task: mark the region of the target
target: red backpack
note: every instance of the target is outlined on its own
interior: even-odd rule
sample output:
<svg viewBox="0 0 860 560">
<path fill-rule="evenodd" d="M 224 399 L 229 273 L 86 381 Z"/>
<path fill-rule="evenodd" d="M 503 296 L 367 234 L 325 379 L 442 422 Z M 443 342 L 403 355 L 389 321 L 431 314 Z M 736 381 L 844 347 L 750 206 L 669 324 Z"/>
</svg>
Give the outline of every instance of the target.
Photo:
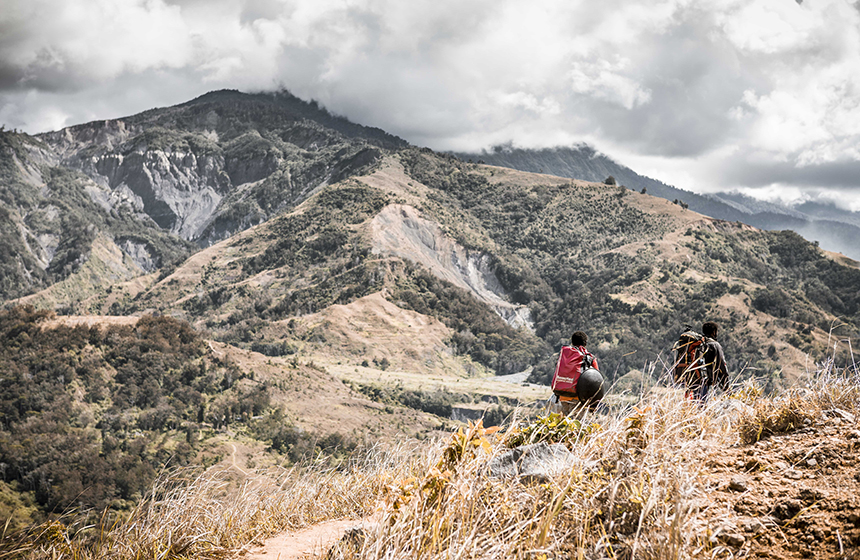
<svg viewBox="0 0 860 560">
<path fill-rule="evenodd" d="M 594 356 L 583 347 L 562 346 L 556 369 L 553 377 L 551 386 L 554 393 L 577 396 L 576 386 L 581 374 L 586 368 L 591 368 L 598 369 L 597 362 Z"/>
</svg>

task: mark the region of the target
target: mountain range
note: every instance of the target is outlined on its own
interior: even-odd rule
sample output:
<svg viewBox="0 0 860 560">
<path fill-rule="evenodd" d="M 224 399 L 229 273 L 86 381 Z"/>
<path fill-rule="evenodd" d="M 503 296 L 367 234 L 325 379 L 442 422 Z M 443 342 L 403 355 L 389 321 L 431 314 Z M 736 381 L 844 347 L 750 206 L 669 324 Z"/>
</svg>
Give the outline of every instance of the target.
<svg viewBox="0 0 860 560">
<path fill-rule="evenodd" d="M 855 260 L 825 250 L 791 231 L 771 231 L 694 211 L 695 197 L 653 181 L 637 189 L 621 167 L 583 147 L 520 154 L 524 157 L 553 157 L 569 166 L 549 174 L 485 164 L 415 146 L 378 129 L 357 125 L 284 92 L 260 95 L 221 90 L 173 107 L 34 136 L 0 130 L 0 294 L 7 309 L 0 318 L 3 342 L 0 463 L 9 464 L 0 492 L 30 491 L 41 507 L 59 507 L 78 490 L 73 483 L 61 489 L 54 474 L 65 468 L 83 472 L 96 467 L 79 456 L 45 455 L 35 442 L 61 437 L 67 450 L 84 441 L 114 473 L 133 463 L 146 478 L 177 448 L 186 462 L 206 462 L 219 455 L 198 441 L 299 455 L 332 434 L 357 440 L 367 433 L 420 437 L 454 419 L 505 413 L 508 407 L 545 398 L 558 347 L 576 330 L 586 330 L 617 403 L 661 380 L 671 358 L 668 351 L 685 325 L 717 320 L 735 383 L 752 379 L 770 391 L 805 377 L 817 362 L 854 363 L 849 344 L 860 332 L 860 268 Z M 88 505 L 131 499 L 141 485 L 99 480 Z M 656 195 L 661 189 L 684 197 L 683 205 Z M 27 459 L 12 459 L 23 441 L 29 441 Z M 583 172 L 573 166 L 576 154 L 588 154 Z M 734 209 L 730 204 L 701 196 L 702 203 Z M 809 217 L 823 209 L 807 205 L 803 210 Z M 297 429 L 279 429 L 285 418 Z"/>
<path fill-rule="evenodd" d="M 836 205 L 810 201 L 789 205 L 766 202 L 735 192 L 722 192 L 704 195 L 681 189 L 639 174 L 585 144 L 575 146 L 538 149 L 523 149 L 508 145 L 501 145 L 476 153 L 456 153 L 457 157 L 467 161 L 474 161 L 526 171 L 599 182 L 611 177 L 617 182 L 630 188 L 683 204 L 695 211 L 708 216 L 728 221 L 739 221 L 765 230 L 791 230 L 831 251 L 840 252 L 856 260 L 860 260 L 860 213 L 840 209 Z"/>
</svg>

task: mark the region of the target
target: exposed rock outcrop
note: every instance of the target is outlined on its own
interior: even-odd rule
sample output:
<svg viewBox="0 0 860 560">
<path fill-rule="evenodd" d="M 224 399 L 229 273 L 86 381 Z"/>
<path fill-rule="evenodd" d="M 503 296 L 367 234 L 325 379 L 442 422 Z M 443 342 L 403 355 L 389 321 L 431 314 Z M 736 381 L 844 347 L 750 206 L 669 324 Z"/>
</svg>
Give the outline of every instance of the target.
<svg viewBox="0 0 860 560">
<path fill-rule="evenodd" d="M 438 277 L 470 292 L 478 299 L 488 305 L 514 328 L 524 326 L 530 329 L 534 326 L 528 307 L 511 303 L 501 285 L 489 266 L 489 255 L 467 250 L 445 234 L 437 223 L 421 217 L 417 209 L 407 205 L 393 204 L 382 210 L 371 222 L 371 231 L 374 253 L 395 256 L 421 264 Z"/>
<path fill-rule="evenodd" d="M 565 474 L 576 465 L 576 457 L 563 445 L 543 442 L 535 444 L 521 446 L 492 459 L 487 466 L 489 475 L 496 478 L 518 478 L 523 482 L 545 482 L 557 476 Z"/>
</svg>

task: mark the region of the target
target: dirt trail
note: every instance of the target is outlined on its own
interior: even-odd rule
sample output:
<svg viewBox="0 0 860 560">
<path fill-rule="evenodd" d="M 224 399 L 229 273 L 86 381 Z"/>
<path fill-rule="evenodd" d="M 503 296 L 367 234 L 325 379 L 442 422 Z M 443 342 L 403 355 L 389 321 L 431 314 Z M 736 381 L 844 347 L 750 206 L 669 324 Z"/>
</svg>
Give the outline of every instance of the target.
<svg viewBox="0 0 860 560">
<path fill-rule="evenodd" d="M 818 422 L 792 433 L 769 437 L 752 445 L 743 445 L 728 449 L 708 462 L 703 481 L 707 492 L 706 507 L 716 521 L 714 539 L 740 557 L 791 560 L 807 558 L 849 560 L 860 559 L 860 425 L 854 415 L 835 409 Z"/>
<path fill-rule="evenodd" d="M 268 539 L 262 547 L 251 549 L 247 555 L 243 556 L 241 560 L 299 560 L 323 553 L 340 540 L 348 529 L 362 526 L 366 520 L 334 520 L 315 525 L 296 531 L 284 533 Z"/>
</svg>

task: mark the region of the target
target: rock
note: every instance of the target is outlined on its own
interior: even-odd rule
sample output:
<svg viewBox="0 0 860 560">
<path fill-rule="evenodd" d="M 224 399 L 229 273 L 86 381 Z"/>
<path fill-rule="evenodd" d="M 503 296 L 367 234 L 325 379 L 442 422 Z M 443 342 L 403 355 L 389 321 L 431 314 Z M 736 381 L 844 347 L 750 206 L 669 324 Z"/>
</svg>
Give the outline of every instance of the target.
<svg viewBox="0 0 860 560">
<path fill-rule="evenodd" d="M 785 499 L 775 505 L 773 509 L 773 513 L 776 518 L 782 520 L 786 520 L 792 518 L 803 509 L 804 504 L 797 499 L 789 498 L 790 499 Z"/>
<path fill-rule="evenodd" d="M 818 461 L 814 458 L 810 458 L 806 461 L 806 465 L 812 468 L 818 466 Z"/>
<path fill-rule="evenodd" d="M 721 540 L 727 544 L 734 547 L 740 547 L 745 543 L 746 539 L 743 535 L 735 533 L 729 533 L 721 536 Z"/>
<path fill-rule="evenodd" d="M 748 490 L 748 482 L 744 478 L 738 477 L 733 477 L 730 481 L 729 485 L 729 489 L 733 491 L 740 492 L 744 492 Z"/>
<path fill-rule="evenodd" d="M 755 414 L 755 410 L 750 406 L 737 399 L 726 399 L 717 403 L 713 409 L 713 420 L 717 426 L 729 426 L 746 416 L 751 416 Z"/>
<path fill-rule="evenodd" d="M 746 533 L 758 533 L 764 530 L 765 526 L 763 522 L 756 518 L 743 518 L 739 524 L 741 529 Z"/>
<path fill-rule="evenodd" d="M 784 461 L 777 461 L 774 465 L 775 469 L 779 471 L 786 471 L 790 469 L 791 468 L 789 464 L 790 463 L 788 463 Z"/>
<path fill-rule="evenodd" d="M 512 478 L 519 477 L 521 481 L 532 481 L 545 482 L 555 477 L 566 474 L 576 463 L 576 458 L 564 445 L 558 444 L 539 443 L 516 448 L 493 459 L 487 465 L 489 476 L 497 478 Z"/>
</svg>

